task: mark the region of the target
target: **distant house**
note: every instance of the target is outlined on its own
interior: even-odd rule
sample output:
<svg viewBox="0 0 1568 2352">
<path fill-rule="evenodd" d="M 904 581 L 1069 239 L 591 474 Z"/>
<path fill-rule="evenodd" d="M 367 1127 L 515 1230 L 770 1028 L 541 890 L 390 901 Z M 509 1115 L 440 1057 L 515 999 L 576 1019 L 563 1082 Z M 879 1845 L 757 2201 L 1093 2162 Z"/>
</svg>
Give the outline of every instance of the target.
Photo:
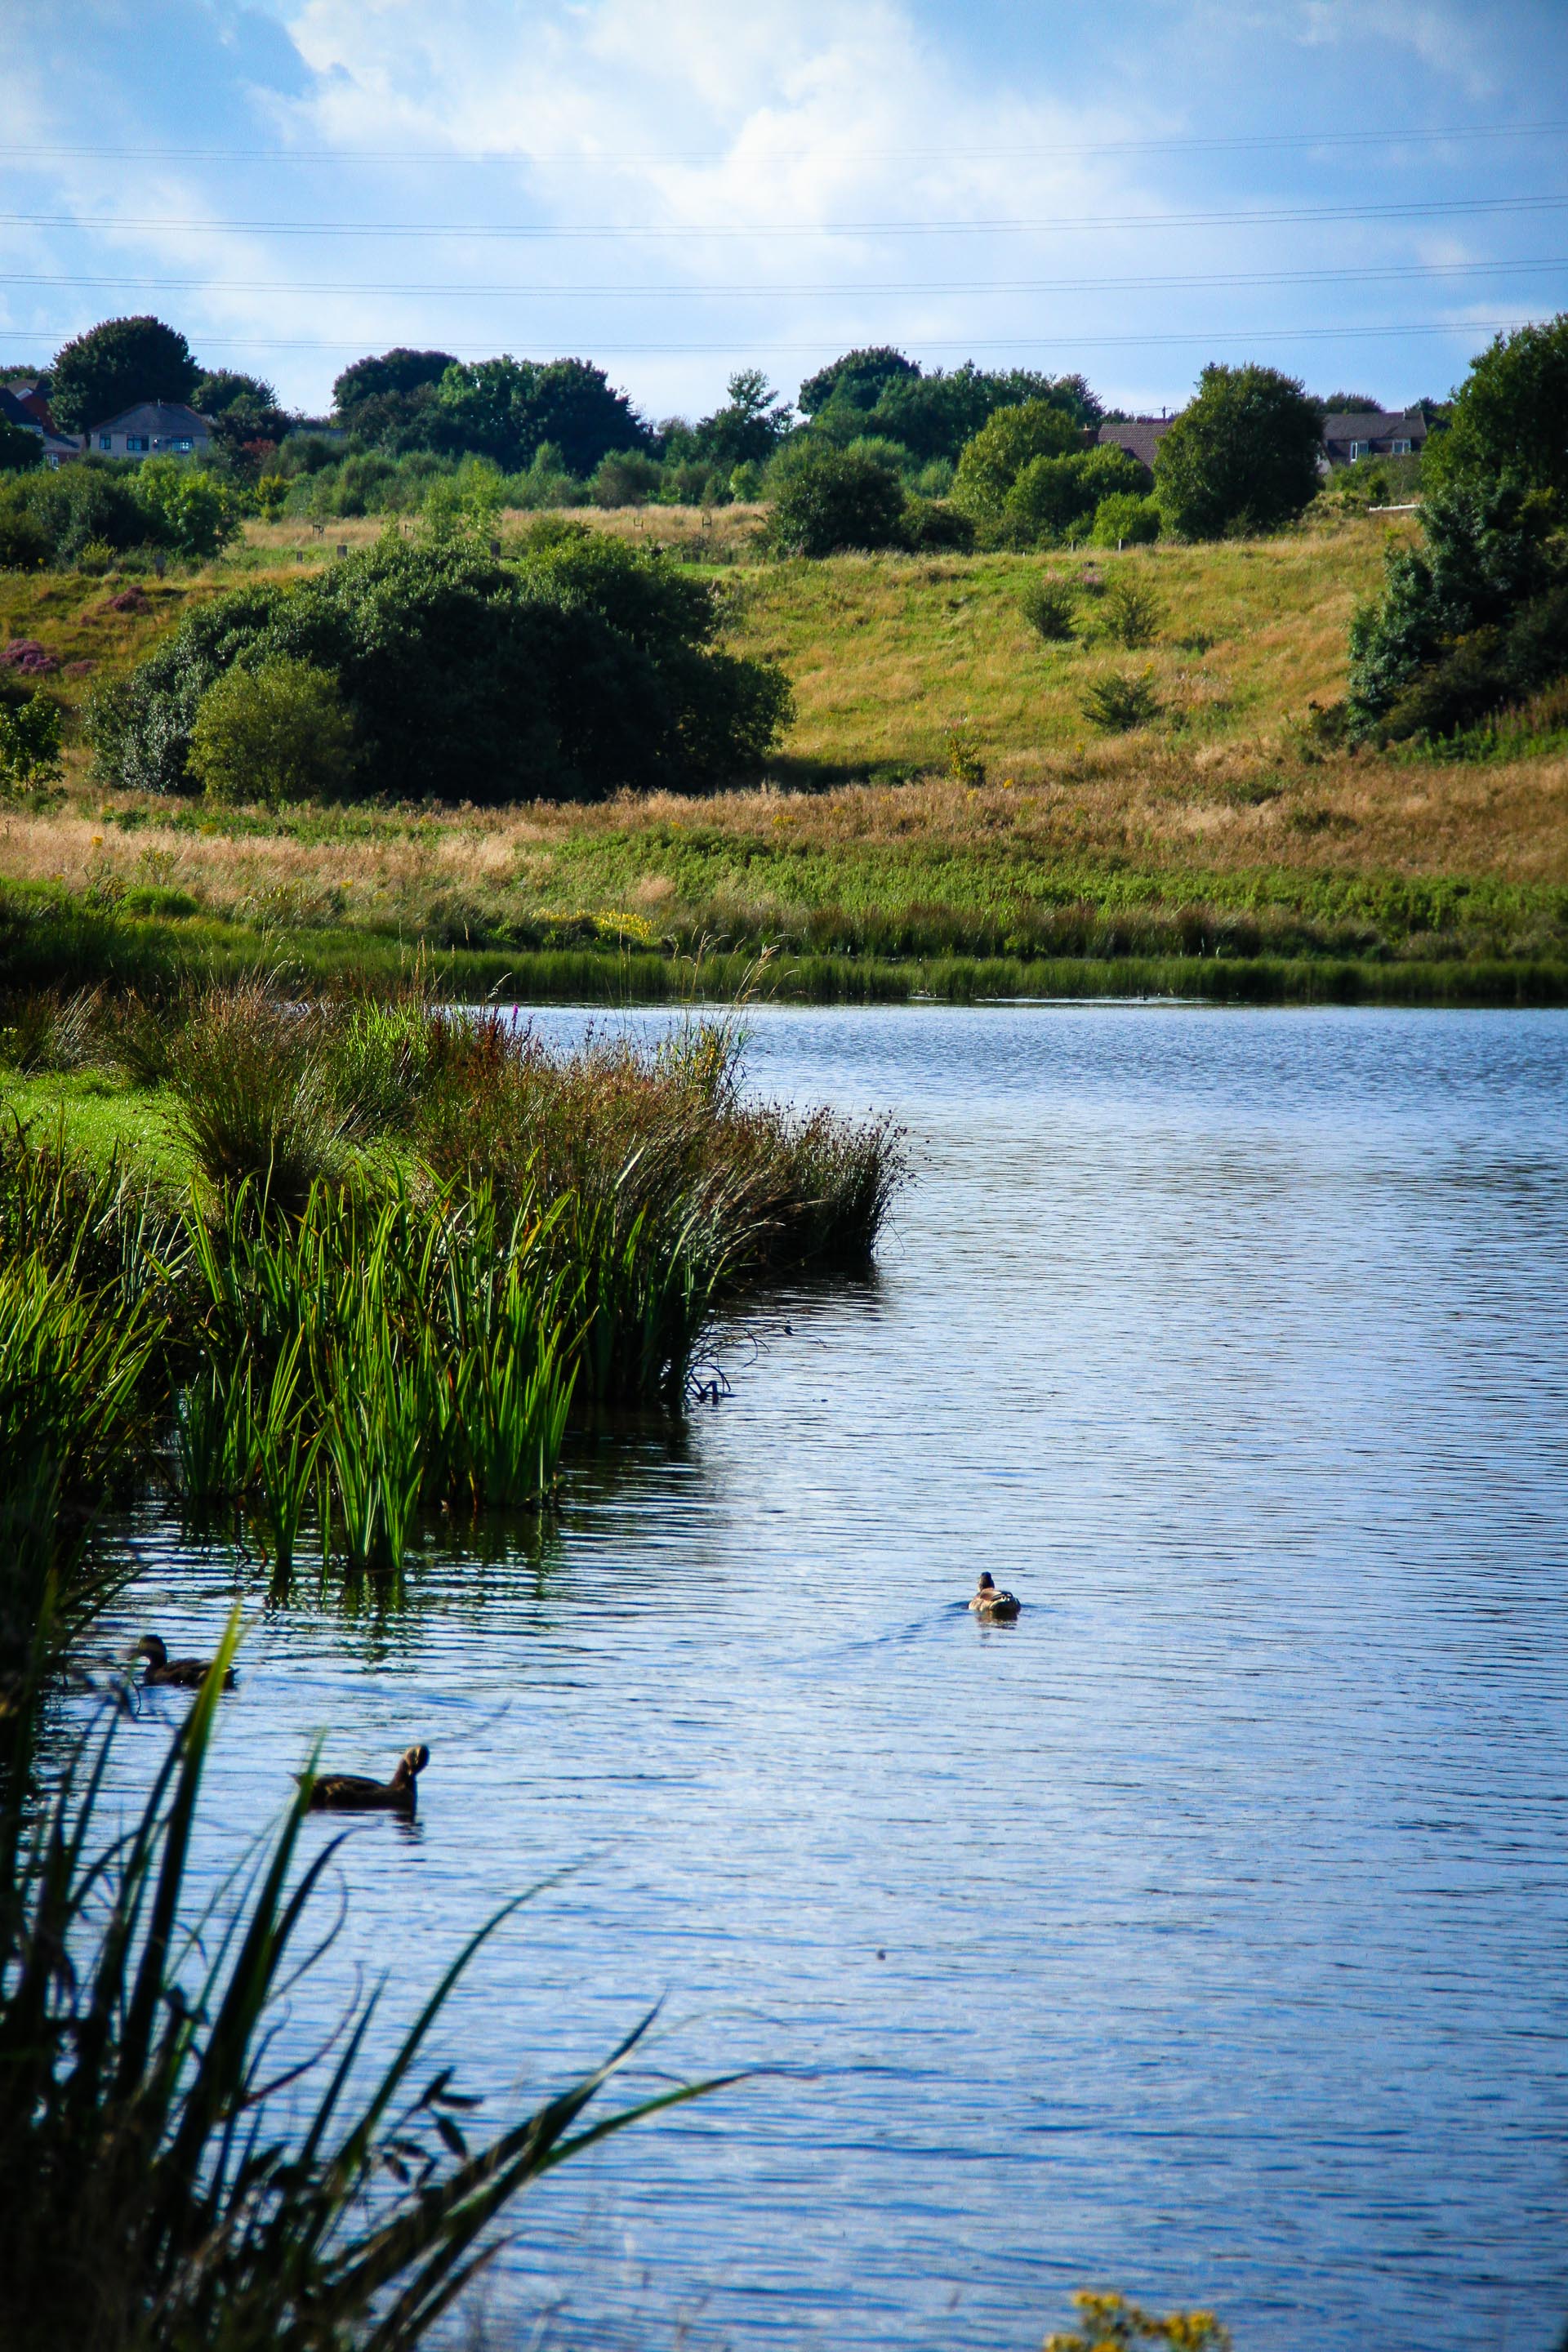
<svg viewBox="0 0 1568 2352">
<path fill-rule="evenodd" d="M 211 447 L 215 434 L 209 421 L 184 404 L 145 401 L 92 427 L 87 443 L 92 453 L 119 457 L 142 458 L 152 455 L 202 456 Z"/>
<path fill-rule="evenodd" d="M 1155 448 L 1173 420 L 1163 415 L 1159 417 L 1147 416 L 1104 423 L 1100 426 L 1097 437 L 1100 446 L 1121 447 L 1152 470 Z"/>
<path fill-rule="evenodd" d="M 1403 413 L 1371 410 L 1332 413 L 1326 418 L 1323 436 L 1323 461 L 1326 470 L 1342 467 L 1369 457 L 1420 455 L 1428 433 L 1424 415 L 1419 407 Z"/>
<path fill-rule="evenodd" d="M 76 439 L 58 433 L 45 404 L 26 386 L 19 390 L 15 385 L 0 387 L 0 418 L 18 428 L 36 434 L 43 444 L 44 463 L 50 467 L 81 456 L 81 445 Z"/>
</svg>

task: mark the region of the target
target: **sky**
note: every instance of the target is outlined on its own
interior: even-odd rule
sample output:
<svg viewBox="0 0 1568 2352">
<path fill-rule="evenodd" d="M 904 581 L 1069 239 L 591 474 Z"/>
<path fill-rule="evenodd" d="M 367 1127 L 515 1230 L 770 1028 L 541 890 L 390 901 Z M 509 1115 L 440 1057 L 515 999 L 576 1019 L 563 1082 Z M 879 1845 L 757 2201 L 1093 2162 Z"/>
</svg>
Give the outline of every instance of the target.
<svg viewBox="0 0 1568 2352">
<path fill-rule="evenodd" d="M 1180 406 L 1205 362 L 1258 359 L 1302 378 L 1311 392 L 1364 392 L 1393 406 L 1448 392 L 1495 331 L 1568 309 L 1568 5 L 1552 0 L 71 0 L 70 6 L 0 9 L 0 368 L 36 365 L 98 319 L 151 310 L 184 330 L 201 362 L 267 376 L 288 405 L 320 414 L 343 365 L 390 345 L 597 360 L 649 418 L 710 412 L 737 366 L 760 365 L 784 393 L 844 349 L 891 342 L 921 362 L 1082 371 L 1106 404 L 1141 414 Z"/>
</svg>

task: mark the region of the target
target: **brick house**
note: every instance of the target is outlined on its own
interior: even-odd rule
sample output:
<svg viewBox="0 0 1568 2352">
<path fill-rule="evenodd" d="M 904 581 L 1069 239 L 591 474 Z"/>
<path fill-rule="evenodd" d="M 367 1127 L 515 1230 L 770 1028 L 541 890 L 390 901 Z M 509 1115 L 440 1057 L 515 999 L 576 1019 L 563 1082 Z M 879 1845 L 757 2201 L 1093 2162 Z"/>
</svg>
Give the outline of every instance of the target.
<svg viewBox="0 0 1568 2352">
<path fill-rule="evenodd" d="M 86 440 L 91 453 L 121 457 L 141 458 L 152 455 L 202 456 L 211 448 L 214 434 L 209 421 L 184 404 L 144 401 L 92 427 Z"/>
</svg>

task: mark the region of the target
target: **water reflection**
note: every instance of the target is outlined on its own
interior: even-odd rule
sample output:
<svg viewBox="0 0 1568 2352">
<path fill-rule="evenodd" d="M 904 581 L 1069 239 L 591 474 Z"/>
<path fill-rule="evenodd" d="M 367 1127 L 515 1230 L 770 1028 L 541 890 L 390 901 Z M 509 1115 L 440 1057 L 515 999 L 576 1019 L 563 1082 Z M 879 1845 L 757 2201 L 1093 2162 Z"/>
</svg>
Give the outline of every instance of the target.
<svg viewBox="0 0 1568 2352">
<path fill-rule="evenodd" d="M 768 1091 L 893 1109 L 910 1124 L 921 1170 L 874 1281 L 789 1286 L 733 1318 L 716 1346 L 732 1396 L 577 1447 L 556 1516 L 485 1533 L 432 1530 L 395 1601 L 296 1585 L 270 1609 L 258 1565 L 147 1518 L 132 1529 L 139 1580 L 112 1632 L 209 1644 L 237 1590 L 257 1613 L 213 1767 L 212 1876 L 266 1821 L 318 1730 L 335 1765 L 381 1772 L 411 1739 L 431 1746 L 415 1836 L 389 1820 L 354 1830 L 341 1864 L 353 1906 L 319 2000 L 332 2014 L 357 1968 L 417 1985 L 506 1895 L 562 1870 L 490 1953 L 448 2028 L 449 2052 L 494 2099 L 596 2057 L 668 1992 L 659 2067 L 775 2070 L 551 2182 L 489 2293 L 503 2342 L 533 2313 L 560 2345 L 1034 2347 L 1080 2283 L 1220 2306 L 1250 2352 L 1549 2344 L 1568 2305 L 1560 2158 L 1568 2094 L 1563 2028 L 1565 1478 L 1560 1401 L 1568 1355 L 1568 1021 L 1561 1016 L 1080 1008 L 760 1014 L 752 1068 Z M 1016 1626 L 981 1626 L 965 1607 L 982 1566 L 1025 1601 Z M 129 1727 L 118 1769 L 129 1801 L 157 1749 L 153 1725 Z"/>
</svg>

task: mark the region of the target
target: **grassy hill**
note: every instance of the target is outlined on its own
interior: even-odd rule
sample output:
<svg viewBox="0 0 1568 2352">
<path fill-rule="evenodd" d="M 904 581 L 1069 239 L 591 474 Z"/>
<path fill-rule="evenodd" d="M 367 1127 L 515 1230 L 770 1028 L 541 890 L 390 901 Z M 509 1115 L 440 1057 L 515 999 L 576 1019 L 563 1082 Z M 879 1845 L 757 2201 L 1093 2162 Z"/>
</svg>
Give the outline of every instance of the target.
<svg viewBox="0 0 1568 2352">
<path fill-rule="evenodd" d="M 595 807 L 463 808 L 461 775 L 432 777 L 442 804 L 247 814 L 101 793 L 75 752 L 66 788 L 0 823 L 0 881 L 12 884 L 1 951 L 13 969 L 127 970 L 151 960 L 291 954 L 314 970 L 390 961 L 417 945 L 454 954 L 453 984 L 552 993 L 657 994 L 731 982 L 761 949 L 775 950 L 769 985 L 816 995 L 1173 986 L 1222 993 L 1504 996 L 1568 993 L 1568 745 L 1557 738 L 1485 761 L 1321 753 L 1304 721 L 1343 691 L 1347 622 L 1404 519 L 1347 522 L 1269 541 L 1095 555 L 841 558 L 822 564 L 758 562 L 747 546 L 753 518 L 733 509 L 715 520 L 654 509 L 598 519 L 603 529 L 674 540 L 728 584 L 731 645 L 780 661 L 795 684 L 798 718 L 765 785 L 708 798 L 619 799 Z M 131 611 L 121 582 L 0 575 L 0 625 L 59 656 L 58 685 L 73 699 L 146 651 L 195 599 L 259 569 L 292 576 L 377 525 L 258 528 L 237 557 L 186 580 L 144 583 Z M 1089 682 L 1112 671 L 1147 676 L 1161 709 L 1153 724 L 1117 737 L 1097 732 L 1081 708 Z M 1045 644 L 1023 614 L 1021 592 L 1042 574 L 1064 576 L 1079 590 L 1080 635 L 1067 645 Z M 1152 587 L 1160 614 L 1153 642 L 1131 652 L 1104 635 L 1105 590 L 1121 576 Z"/>
</svg>

